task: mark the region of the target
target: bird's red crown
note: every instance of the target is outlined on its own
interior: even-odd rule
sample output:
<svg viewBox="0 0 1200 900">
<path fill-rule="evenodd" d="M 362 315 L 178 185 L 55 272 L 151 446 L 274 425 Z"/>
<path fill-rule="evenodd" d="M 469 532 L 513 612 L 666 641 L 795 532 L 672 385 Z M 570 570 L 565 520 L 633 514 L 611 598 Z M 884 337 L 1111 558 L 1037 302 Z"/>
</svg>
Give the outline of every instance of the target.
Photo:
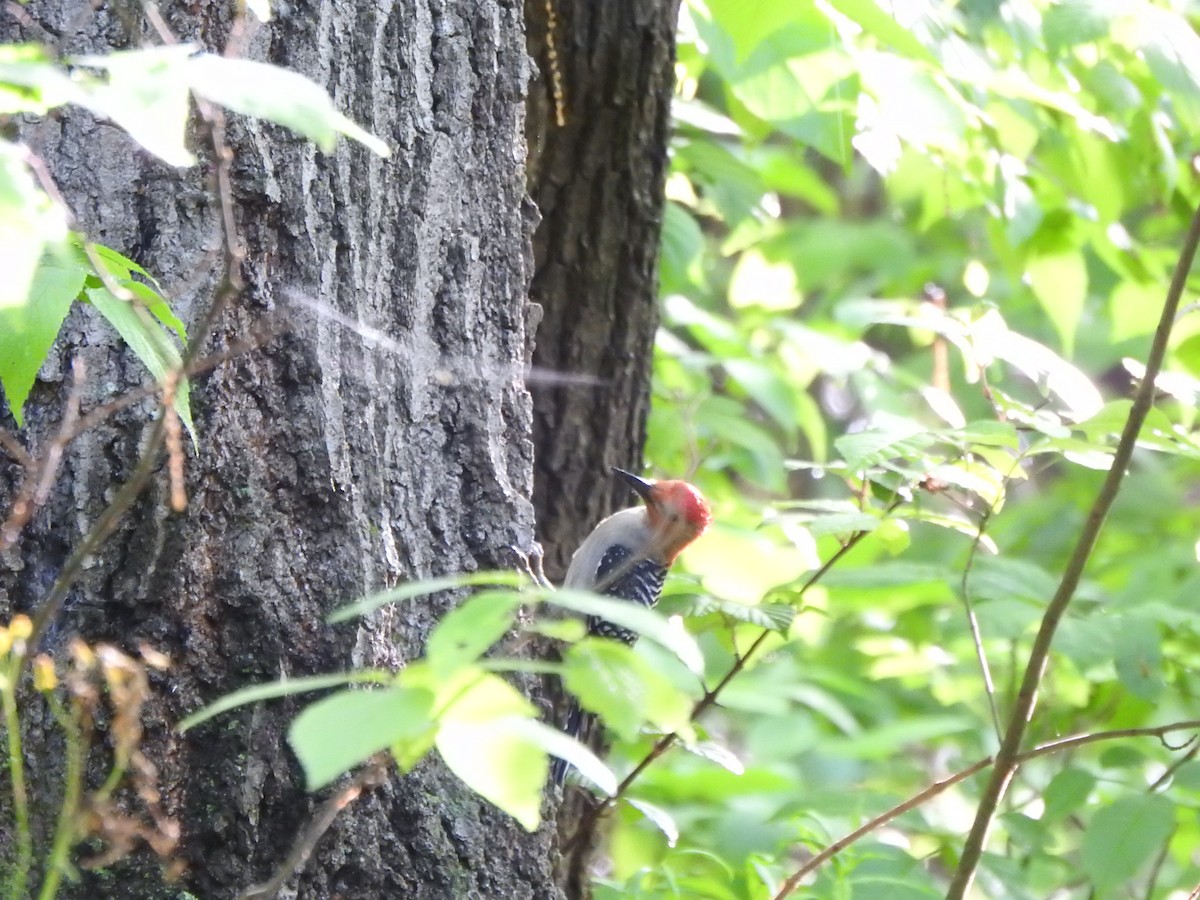
<svg viewBox="0 0 1200 900">
<path fill-rule="evenodd" d="M 696 530 L 696 537 L 706 529 L 711 521 L 711 511 L 703 496 L 694 485 L 681 480 L 656 481 L 650 493 L 651 505 L 662 518 L 674 514 Z"/>
</svg>

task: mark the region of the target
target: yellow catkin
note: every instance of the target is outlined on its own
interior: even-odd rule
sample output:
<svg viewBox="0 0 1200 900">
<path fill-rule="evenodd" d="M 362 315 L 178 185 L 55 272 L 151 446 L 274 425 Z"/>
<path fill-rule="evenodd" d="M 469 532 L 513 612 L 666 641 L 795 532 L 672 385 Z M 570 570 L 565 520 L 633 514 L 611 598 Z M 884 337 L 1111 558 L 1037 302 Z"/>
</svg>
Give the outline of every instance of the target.
<svg viewBox="0 0 1200 900">
<path fill-rule="evenodd" d="M 13 638 L 19 640 L 23 640 L 28 639 L 32 634 L 33 628 L 32 622 L 27 615 L 19 614 L 13 617 L 9 625 L 9 630 Z"/>
<path fill-rule="evenodd" d="M 35 689 L 41 692 L 50 692 L 57 686 L 57 677 L 53 660 L 48 654 L 41 654 L 34 660 L 32 672 Z"/>
<path fill-rule="evenodd" d="M 545 0 L 546 18 L 546 38 L 548 66 L 555 109 L 555 116 L 558 127 L 564 127 L 566 123 L 565 102 L 565 95 L 555 36 L 557 25 L 557 17 L 554 5 L 555 0 Z"/>
</svg>

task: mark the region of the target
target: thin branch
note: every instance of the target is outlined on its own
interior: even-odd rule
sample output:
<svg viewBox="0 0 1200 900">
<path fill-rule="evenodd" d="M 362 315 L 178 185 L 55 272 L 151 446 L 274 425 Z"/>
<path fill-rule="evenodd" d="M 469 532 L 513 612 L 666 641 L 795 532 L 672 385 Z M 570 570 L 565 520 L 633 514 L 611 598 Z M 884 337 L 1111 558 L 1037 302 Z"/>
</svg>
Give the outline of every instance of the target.
<svg viewBox="0 0 1200 900">
<path fill-rule="evenodd" d="M 0 446 L 23 468 L 32 468 L 35 464 L 35 460 L 25 449 L 16 437 L 6 430 L 0 429 Z"/>
<path fill-rule="evenodd" d="M 900 815 L 917 808 L 954 785 L 992 765 L 993 757 L 989 756 L 961 771 L 931 785 L 907 800 L 893 807 L 829 845 L 805 863 L 783 883 L 774 896 L 774 900 L 781 900 L 793 892 L 804 877 L 813 872 L 830 859 L 863 837 L 881 827 Z"/>
<path fill-rule="evenodd" d="M 8 516 L 0 526 L 0 553 L 14 545 L 20 533 L 41 505 L 45 503 L 55 478 L 66 446 L 70 441 L 70 432 L 76 426 L 79 416 L 79 404 L 86 372 L 82 359 L 77 357 L 72 362 L 72 379 L 62 419 L 57 432 L 50 442 L 42 458 L 36 462 L 16 444 L 24 458 L 25 470 L 20 487 L 15 496 Z"/>
<path fill-rule="evenodd" d="M 960 589 L 969 630 L 984 684 L 995 733 L 998 743 L 1002 738 L 1002 728 L 996 696 L 995 687 L 983 642 L 983 638 L 970 591 L 969 583 L 975 560 L 988 525 L 995 512 L 995 505 L 988 504 L 979 521 L 975 536 L 970 546 L 961 581 Z M 1001 491 L 1006 492 L 1011 473 L 1002 482 Z"/>
<path fill-rule="evenodd" d="M 961 581 L 961 591 L 969 629 L 984 683 L 993 724 L 998 744 L 1003 738 L 1003 732 L 993 677 L 983 644 L 982 634 L 971 596 L 969 582 L 976 558 L 989 524 L 996 511 L 995 504 L 988 504 L 981 517 L 973 540 L 970 546 Z M 1023 455 L 1018 455 L 1013 461 L 1013 465 L 1001 481 L 999 498 L 1005 496 L 1012 481 L 1025 459 Z"/>
<path fill-rule="evenodd" d="M 963 900 L 971 886 L 995 815 L 1017 766 L 1022 742 L 1033 714 L 1055 633 L 1073 597 L 1107 515 L 1114 501 L 1133 453 L 1138 435 L 1153 403 L 1156 379 L 1162 367 L 1170 334 L 1200 239 L 1200 211 L 1199 207 L 1193 216 L 1169 289 L 1146 363 L 1146 370 L 1118 443 L 1109 471 L 1086 520 L 1058 587 L 1042 619 L 989 781 L 980 800 L 975 819 L 964 846 L 947 894 L 947 900 Z"/>
<path fill-rule="evenodd" d="M 289 853 L 269 881 L 248 888 L 238 895 L 238 900 L 252 900 L 276 896 L 290 877 L 302 870 L 318 842 L 342 811 L 365 792 L 386 783 L 388 772 L 388 754 L 382 753 L 376 755 L 368 764 L 367 768 L 358 775 L 342 790 L 327 800 L 320 808 L 309 824 L 297 837 Z"/>
<path fill-rule="evenodd" d="M 898 816 L 917 808 L 956 784 L 978 773 L 994 763 L 996 756 L 989 756 L 960 771 L 927 787 L 915 795 L 875 817 L 831 844 L 807 861 L 783 883 L 774 896 L 774 900 L 783 900 L 798 887 L 801 880 L 836 855 L 868 834 L 887 824 Z M 1120 729 L 1082 734 L 1046 743 L 1016 757 L 1015 765 L 1019 766 L 1033 759 L 1077 748 L 1091 743 L 1135 737 L 1163 737 L 1175 731 L 1200 729 L 1200 720 L 1185 720 L 1160 726 Z"/>
<path fill-rule="evenodd" d="M 1147 789 L 1147 793 L 1154 793 L 1167 784 L 1181 767 L 1196 757 L 1200 750 L 1200 739 L 1194 737 L 1190 743 L 1188 750 L 1173 762 Z"/>
</svg>

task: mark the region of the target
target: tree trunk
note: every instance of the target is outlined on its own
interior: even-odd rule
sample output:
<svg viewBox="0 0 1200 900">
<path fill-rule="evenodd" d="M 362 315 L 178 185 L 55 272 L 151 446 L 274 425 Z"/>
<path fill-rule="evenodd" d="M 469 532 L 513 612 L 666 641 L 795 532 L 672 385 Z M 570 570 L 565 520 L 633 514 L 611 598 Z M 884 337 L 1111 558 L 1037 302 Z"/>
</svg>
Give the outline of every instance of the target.
<svg viewBox="0 0 1200 900">
<path fill-rule="evenodd" d="M 531 55 L 541 68 L 541 80 L 531 88 L 529 119 L 530 192 L 543 217 L 534 239 L 536 267 L 531 297 L 544 308 L 534 357 L 535 371 L 557 375 L 555 387 L 534 383 L 536 464 L 535 493 L 539 537 L 547 549 L 547 571 L 561 576 L 573 551 L 599 519 L 631 501 L 627 492 L 608 477 L 611 464 L 638 469 L 649 406 L 654 337 L 657 326 L 657 263 L 668 147 L 678 0 L 526 0 Z M 562 126 L 557 121 L 549 36 L 553 41 L 561 90 Z M 547 9 L 553 9 L 556 28 L 551 29 Z"/>
<path fill-rule="evenodd" d="M 237 222 L 246 250 L 245 291 L 224 314 L 208 352 L 229 346 L 271 315 L 288 330 L 266 347 L 228 362 L 192 386 L 201 450 L 187 461 L 187 512 L 169 513 L 164 478 L 156 481 L 97 554 L 46 642 L 53 653 L 74 633 L 133 650 L 141 640 L 171 655 L 172 668 L 158 679 L 144 750 L 157 766 L 166 809 L 182 823 L 183 887 L 202 898 L 225 898 L 273 873 L 320 798 L 307 796 L 284 734 L 302 700 L 278 701 L 236 711 L 180 737 L 171 728 L 183 716 L 242 686 L 362 665 L 399 666 L 418 655 L 431 625 L 452 603 L 445 597 L 384 612 L 367 623 L 327 627 L 322 620 L 334 608 L 400 580 L 512 565 L 511 547 L 529 549 L 533 530 L 531 403 L 522 381 L 533 218 L 525 206 L 523 119 L 527 70 L 521 7 L 505 0 L 381 3 L 299 1 L 275 4 L 276 19 L 249 34 L 245 55 L 298 69 L 329 89 L 341 110 L 392 145 L 386 161 L 345 140 L 329 155 L 284 129 L 231 116 Z M 471 792 L 433 759 L 406 777 L 397 776 L 342 812 L 293 886 L 299 898 L 554 898 L 551 827 L 531 834 Z M 217 207 L 202 166 L 180 173 L 150 159 L 113 126 L 69 110 L 32 128 L 30 136 L 89 236 L 130 255 L 160 277 L 185 320 L 194 324 L 210 303 L 221 265 L 213 253 Z M 48 502 L 0 570 L 0 608 L 34 611 L 69 553 L 135 465 L 150 406 L 145 404 L 113 417 L 74 443 Z M 28 406 L 27 439 L 34 451 L 44 444 L 61 410 L 61 382 L 74 354 L 87 364 L 86 406 L 146 381 L 141 365 L 90 309 L 75 310 Z M 28 11 L 56 35 L 85 20 L 66 50 L 77 53 L 150 41 L 148 28 L 127 26 L 107 5 L 88 16 L 86 0 L 46 0 Z M 77 897 L 171 897 L 153 856 L 143 851 L 70 888 Z M 229 35 L 224 4 L 169 7 L 168 23 L 180 38 L 219 49 Z M 53 739 L 31 728 L 28 757 L 43 807 L 57 804 Z M 392 343 L 380 346 L 308 307 L 313 304 L 386 333 Z M 622 327 L 627 345 L 648 349 L 644 310 Z M 621 376 L 625 386 L 645 367 L 640 359 Z"/>
<path fill-rule="evenodd" d="M 525 0 L 531 53 L 542 77 L 531 89 L 526 131 L 530 147 L 529 188 L 543 218 L 534 237 L 535 269 L 532 297 L 544 310 L 534 354 L 535 375 L 553 377 L 549 385 L 534 379 L 535 499 L 539 538 L 546 550 L 546 569 L 553 578 L 564 574 L 571 554 L 600 519 L 631 502 L 628 490 L 608 477 L 613 464 L 638 470 L 649 407 L 654 338 L 657 325 L 657 262 L 663 210 L 678 0 Z M 559 866 L 559 879 L 572 899 L 590 897 L 588 873 L 594 848 L 571 840 L 591 796 L 569 786 L 557 817 L 560 846 L 570 848 Z"/>
</svg>

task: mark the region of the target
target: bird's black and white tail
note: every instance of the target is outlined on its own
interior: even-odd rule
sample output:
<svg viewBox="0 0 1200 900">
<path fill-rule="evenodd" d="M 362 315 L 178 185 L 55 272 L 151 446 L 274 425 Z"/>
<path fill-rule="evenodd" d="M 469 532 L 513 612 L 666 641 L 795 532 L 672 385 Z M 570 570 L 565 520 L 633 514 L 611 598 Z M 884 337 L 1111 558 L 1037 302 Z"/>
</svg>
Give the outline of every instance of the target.
<svg viewBox="0 0 1200 900">
<path fill-rule="evenodd" d="M 562 731 L 568 736 L 590 746 L 590 740 L 596 720 L 595 714 L 584 711 L 575 700 L 572 700 Z M 553 782 L 557 787 L 562 787 L 571 766 L 567 761 L 559 757 L 554 757 L 551 761 L 551 774 Z"/>
</svg>

